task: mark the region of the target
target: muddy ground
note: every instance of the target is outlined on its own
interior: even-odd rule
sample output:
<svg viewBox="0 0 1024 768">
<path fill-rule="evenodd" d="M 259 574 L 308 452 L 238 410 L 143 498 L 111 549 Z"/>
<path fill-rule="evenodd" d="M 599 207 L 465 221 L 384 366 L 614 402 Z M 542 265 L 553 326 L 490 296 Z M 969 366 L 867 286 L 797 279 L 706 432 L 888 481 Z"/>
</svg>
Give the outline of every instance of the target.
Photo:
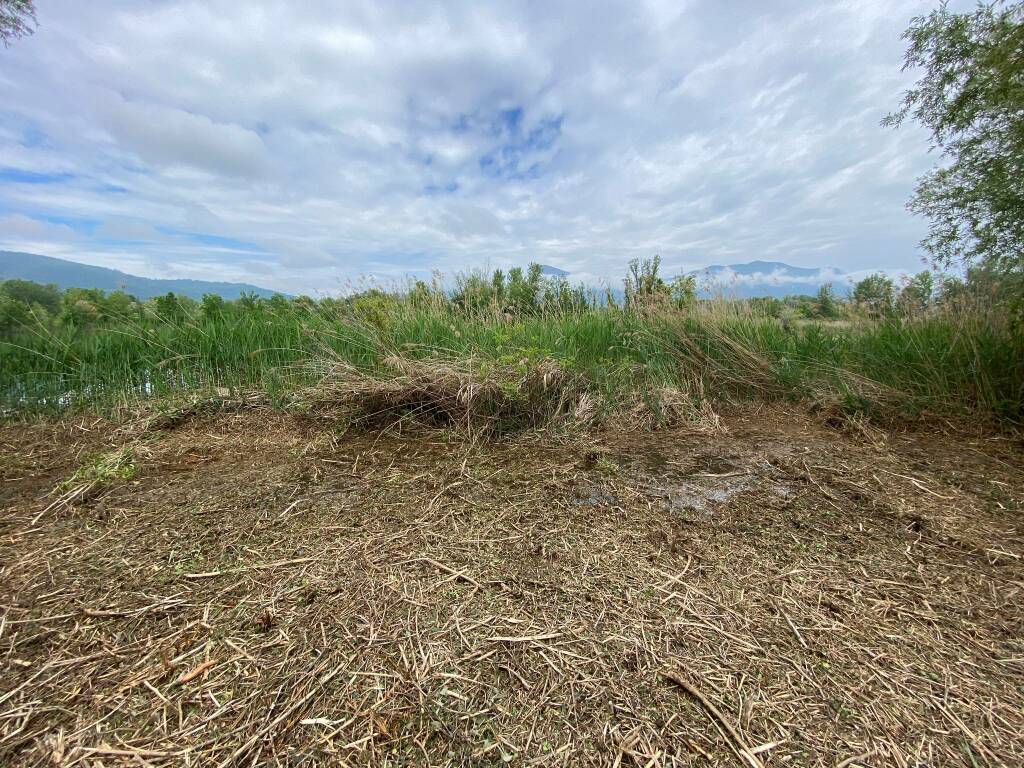
<svg viewBox="0 0 1024 768">
<path fill-rule="evenodd" d="M 950 428 L 887 433 L 829 428 L 803 412 L 774 410 L 727 415 L 724 433 L 671 432 L 579 438 L 530 435 L 500 443 L 470 443 L 440 432 L 405 436 L 343 433 L 328 425 L 261 411 L 203 416 L 156 430 L 90 418 L 0 427 L 0 766 L 232 765 L 453 765 L 1024 766 L 1024 460 L 1019 439 Z M 94 484 L 79 470 L 112 453 L 130 457 L 131 470 Z"/>
</svg>

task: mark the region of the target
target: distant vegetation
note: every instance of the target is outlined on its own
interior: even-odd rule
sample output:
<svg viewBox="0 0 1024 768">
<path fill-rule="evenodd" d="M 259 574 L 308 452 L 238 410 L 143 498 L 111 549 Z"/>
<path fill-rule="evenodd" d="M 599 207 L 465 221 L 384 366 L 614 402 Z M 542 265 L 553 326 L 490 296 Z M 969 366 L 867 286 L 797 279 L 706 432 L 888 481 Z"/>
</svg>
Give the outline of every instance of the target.
<svg viewBox="0 0 1024 768">
<path fill-rule="evenodd" d="M 632 412 L 651 424 L 674 421 L 707 401 L 786 398 L 810 401 L 843 412 L 888 418 L 922 412 L 973 413 L 1018 423 L 1024 414 L 1024 339 L 1011 310 L 1014 298 L 997 276 L 976 268 L 965 280 L 923 272 L 900 286 L 881 274 L 858 282 L 847 300 L 822 287 L 817 295 L 741 300 L 698 300 L 692 276 L 663 280 L 655 259 L 630 264 L 624 284 L 624 303 L 542 274 L 539 267 L 462 275 L 450 289 L 418 281 L 395 293 L 372 290 L 339 299 L 242 297 L 234 302 L 211 295 L 198 302 L 170 294 L 141 303 L 125 293 L 78 289 L 65 291 L 25 281 L 0 283 L 0 392 L 9 410 L 40 410 L 82 404 L 111 406 L 154 395 L 214 388 L 259 389 L 281 405 L 337 367 L 371 380 L 394 378 L 405 363 L 417 364 L 417 382 L 430 381 L 430 370 L 459 372 L 463 382 L 492 382 L 513 398 L 538 369 L 573 383 L 575 399 L 586 398 L 586 421 Z"/>
</svg>

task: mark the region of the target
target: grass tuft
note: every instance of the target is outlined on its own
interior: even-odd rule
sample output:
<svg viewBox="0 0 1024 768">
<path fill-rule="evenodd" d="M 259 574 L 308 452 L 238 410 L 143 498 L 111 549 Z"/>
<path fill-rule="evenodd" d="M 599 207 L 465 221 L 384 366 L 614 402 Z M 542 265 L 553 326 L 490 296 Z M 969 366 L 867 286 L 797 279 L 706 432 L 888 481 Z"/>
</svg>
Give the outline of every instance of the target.
<svg viewBox="0 0 1024 768">
<path fill-rule="evenodd" d="M 127 446 L 105 453 L 95 454 L 87 456 L 85 462 L 68 478 L 60 484 L 59 490 L 63 492 L 85 485 L 95 489 L 103 488 L 117 482 L 127 482 L 133 478 L 136 471 L 135 452 L 132 446 Z"/>
</svg>

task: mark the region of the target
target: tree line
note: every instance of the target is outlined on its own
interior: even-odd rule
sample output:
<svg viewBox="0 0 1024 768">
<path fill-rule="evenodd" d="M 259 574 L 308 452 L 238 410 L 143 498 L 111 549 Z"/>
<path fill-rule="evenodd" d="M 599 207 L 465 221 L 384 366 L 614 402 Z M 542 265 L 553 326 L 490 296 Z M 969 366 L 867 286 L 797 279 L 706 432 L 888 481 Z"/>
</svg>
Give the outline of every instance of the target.
<svg viewBox="0 0 1024 768">
<path fill-rule="evenodd" d="M 59 289 L 56 285 L 16 279 L 0 282 L 0 334 L 9 337 L 23 331 L 59 328 L 87 332 L 121 323 L 180 323 L 192 320 L 220 321 L 257 312 L 270 316 L 297 312 L 348 313 L 371 319 L 381 318 L 402 306 L 423 310 L 436 309 L 466 315 L 485 313 L 512 318 L 606 310 L 633 312 L 663 311 L 686 312 L 701 302 L 719 302 L 755 315 L 788 320 L 819 320 L 912 318 L 929 312 L 980 305 L 998 310 L 1015 306 L 1018 291 L 1001 274 L 973 267 L 964 277 L 926 271 L 898 280 L 880 272 L 866 276 L 841 294 L 830 284 L 821 285 L 815 294 L 741 299 L 699 298 L 696 276 L 683 274 L 667 280 L 661 276 L 659 258 L 631 261 L 621 290 L 596 290 L 543 275 L 541 265 L 460 275 L 447 287 L 437 278 L 431 284 L 418 279 L 400 290 L 386 291 L 374 287 L 341 297 L 262 297 L 245 292 L 233 301 L 211 293 L 198 300 L 170 293 L 143 301 L 126 292 L 84 288 Z"/>
</svg>

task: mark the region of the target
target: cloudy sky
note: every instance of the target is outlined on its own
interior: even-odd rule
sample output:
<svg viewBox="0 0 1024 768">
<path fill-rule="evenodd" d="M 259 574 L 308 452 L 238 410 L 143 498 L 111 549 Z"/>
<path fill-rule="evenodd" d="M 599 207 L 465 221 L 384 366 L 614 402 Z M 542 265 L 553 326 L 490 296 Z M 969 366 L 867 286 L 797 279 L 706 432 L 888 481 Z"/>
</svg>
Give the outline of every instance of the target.
<svg viewBox="0 0 1024 768">
<path fill-rule="evenodd" d="M 294 293 L 338 290 L 362 275 L 390 281 L 406 276 L 541 261 L 588 281 L 620 278 L 626 260 L 660 253 L 669 271 L 761 259 L 850 270 L 915 268 L 924 225 L 903 209 L 915 177 L 932 164 L 924 134 L 911 126 L 895 131 L 878 126 L 912 78 L 902 72 L 902 32 L 910 18 L 936 5 L 914 0 L 704 0 L 481 2 L 218 0 L 39 0 L 39 31 L 0 52 L 0 246 L 108 266 L 144 276 L 239 280 Z"/>
</svg>

